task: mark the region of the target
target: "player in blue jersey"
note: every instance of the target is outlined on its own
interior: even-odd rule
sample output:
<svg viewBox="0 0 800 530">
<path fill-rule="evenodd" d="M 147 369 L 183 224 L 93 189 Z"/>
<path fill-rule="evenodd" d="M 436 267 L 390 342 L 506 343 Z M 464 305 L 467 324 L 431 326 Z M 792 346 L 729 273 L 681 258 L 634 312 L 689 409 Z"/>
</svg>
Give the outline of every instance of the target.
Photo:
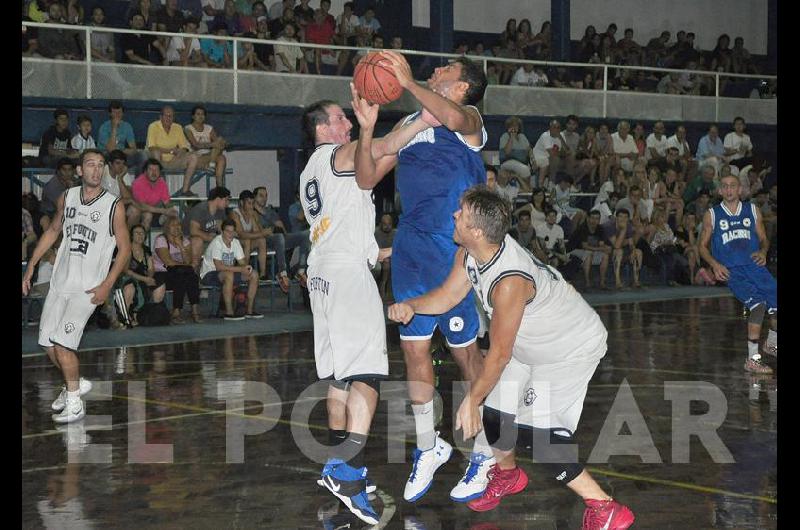
<svg viewBox="0 0 800 530">
<path fill-rule="evenodd" d="M 435 118 L 435 126 L 418 133 L 399 153 L 396 180 L 403 209 L 393 244 L 392 285 L 395 299 L 399 301 L 421 295 L 445 282 L 457 249 L 452 237 L 454 229 L 453 213 L 459 209 L 459 198 L 468 188 L 486 181 L 485 167 L 480 152 L 488 139 L 481 116 L 475 105 L 482 99 L 487 83 L 481 67 L 467 58 L 459 58 L 437 69 L 427 81 L 427 87 L 414 81 L 409 65 L 400 54 L 385 51 L 381 54 L 390 61 L 400 85 L 419 101 L 424 110 Z M 479 321 L 471 292 L 447 313 L 440 315 L 416 315 L 407 325 L 400 325 L 401 346 L 404 353 L 417 437 L 417 447 L 413 453 L 413 467 L 404 492 L 404 499 L 413 503 L 423 496 L 431 485 L 434 472 L 451 457 L 453 447 L 438 436 L 434 426 L 433 399 L 434 375 L 430 350 L 431 338 L 437 326 L 444 335 L 465 380 L 472 381 L 480 371 L 482 360 L 476 343 Z M 495 462 L 484 435 L 476 440 L 465 475 L 450 493 L 453 500 L 466 502 L 481 495 L 488 484 L 487 472 Z M 408 123 L 421 118 L 418 112 L 400 122 Z"/>
<path fill-rule="evenodd" d="M 772 369 L 762 362 L 759 347 L 762 324 L 766 312 L 770 315 L 770 328 L 765 347 L 767 353 L 777 356 L 777 288 L 775 279 L 765 266 L 770 243 L 767 237 L 759 209 L 748 201 L 743 203 L 739 199 L 740 183 L 737 177 L 730 175 L 720 178 L 723 201 L 707 211 L 704 217 L 699 251 L 703 259 L 710 264 L 717 279 L 727 283 L 732 292 L 750 311 L 748 322 L 748 357 L 744 366 L 747 371 L 764 374 L 772 373 Z"/>
</svg>

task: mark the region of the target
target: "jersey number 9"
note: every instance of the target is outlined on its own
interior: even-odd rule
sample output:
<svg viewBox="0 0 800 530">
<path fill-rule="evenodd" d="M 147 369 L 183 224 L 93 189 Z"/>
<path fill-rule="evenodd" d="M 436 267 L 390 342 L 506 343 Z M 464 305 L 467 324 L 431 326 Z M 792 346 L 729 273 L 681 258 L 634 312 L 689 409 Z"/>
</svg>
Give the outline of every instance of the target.
<svg viewBox="0 0 800 530">
<path fill-rule="evenodd" d="M 308 205 L 308 211 L 312 218 L 317 217 L 322 209 L 322 199 L 319 192 L 319 184 L 316 178 L 308 181 L 305 187 L 304 194 L 305 201 Z"/>
</svg>

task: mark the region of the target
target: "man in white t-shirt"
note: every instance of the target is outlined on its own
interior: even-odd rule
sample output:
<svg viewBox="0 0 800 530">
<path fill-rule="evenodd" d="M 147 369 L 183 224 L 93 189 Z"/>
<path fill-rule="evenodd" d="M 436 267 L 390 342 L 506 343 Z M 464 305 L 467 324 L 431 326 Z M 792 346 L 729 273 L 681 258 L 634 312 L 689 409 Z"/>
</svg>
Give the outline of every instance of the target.
<svg viewBox="0 0 800 530">
<path fill-rule="evenodd" d="M 694 158 L 690 147 L 686 137 L 686 129 L 683 125 L 679 125 L 676 130 L 676 133 L 667 139 L 667 149 L 674 147 L 678 149 L 679 160 L 682 167 L 686 182 L 690 182 L 697 173 L 697 162 Z"/>
<path fill-rule="evenodd" d="M 188 37 L 172 36 L 167 49 L 166 58 L 171 66 L 205 66 L 205 60 L 202 55 L 200 42 L 198 38 L 194 37 Z M 188 18 L 184 21 L 183 28 L 183 33 L 190 34 L 198 34 L 198 22 L 192 18 Z"/>
<path fill-rule="evenodd" d="M 551 208 L 546 211 L 546 222 L 535 227 L 536 234 L 542 244 L 548 255 L 549 265 L 557 267 L 565 263 L 569 260 L 564 243 L 564 233 L 562 227 L 556 223 L 557 212 Z"/>
<path fill-rule="evenodd" d="M 653 127 L 653 131 L 646 139 L 646 145 L 645 158 L 648 162 L 652 160 L 657 161 L 666 158 L 667 142 L 667 136 L 664 134 L 665 128 L 663 121 L 657 121 Z"/>
<path fill-rule="evenodd" d="M 549 81 L 547 75 L 540 69 L 536 69 L 533 64 L 527 63 L 517 69 L 510 83 L 513 85 L 526 86 L 547 86 Z"/>
<path fill-rule="evenodd" d="M 561 157 L 565 151 L 563 140 L 561 137 L 561 127 L 559 121 L 554 119 L 550 121 L 548 130 L 541 134 L 534 147 L 533 152 L 533 157 L 537 167 L 539 168 L 539 176 L 538 181 L 542 187 L 545 185 L 545 179 L 549 176 L 557 173 L 561 165 Z"/>
<path fill-rule="evenodd" d="M 221 287 L 226 312 L 223 318 L 227 320 L 242 320 L 246 318 L 263 319 L 263 315 L 254 310 L 254 304 L 259 280 L 257 272 L 248 264 L 241 245 L 236 236 L 235 222 L 226 218 L 222 223 L 222 233 L 213 239 L 204 253 L 200 272 L 201 284 L 208 286 Z M 234 285 L 238 285 L 243 281 L 248 281 L 247 308 L 244 316 L 235 315 L 233 303 L 233 293 Z"/>
<path fill-rule="evenodd" d="M 629 134 L 630 130 L 630 123 L 624 120 L 619 122 L 618 131 L 611 135 L 616 161 L 616 166 L 620 166 L 628 173 L 632 173 L 634 164 L 638 158 L 638 149 L 632 135 Z"/>
<path fill-rule="evenodd" d="M 744 132 L 745 128 L 745 120 L 741 117 L 736 117 L 733 123 L 734 127 L 734 131 L 729 133 L 725 136 L 723 144 L 726 161 L 740 169 L 747 165 L 752 165 L 752 155 L 753 145 L 749 136 Z"/>
</svg>

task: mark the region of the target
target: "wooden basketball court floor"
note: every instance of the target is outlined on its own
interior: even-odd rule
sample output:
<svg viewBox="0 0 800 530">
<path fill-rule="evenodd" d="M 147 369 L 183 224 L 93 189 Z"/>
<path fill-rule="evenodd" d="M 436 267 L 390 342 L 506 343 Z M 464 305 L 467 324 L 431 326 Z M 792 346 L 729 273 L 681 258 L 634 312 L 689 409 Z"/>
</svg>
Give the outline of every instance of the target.
<svg viewBox="0 0 800 530">
<path fill-rule="evenodd" d="M 81 352 L 81 374 L 96 384 L 86 400 L 89 417 L 70 428 L 55 429 L 49 407 L 60 388 L 59 375 L 43 354 L 22 359 L 22 527 L 27 528 L 366 528 L 316 482 L 321 466 L 299 448 L 312 437 L 326 440 L 325 411 L 316 382 L 311 332 L 297 333 Z M 576 438 L 582 460 L 591 454 L 601 434 L 618 436 L 607 461 L 587 465 L 604 489 L 636 512 L 635 529 L 777 528 L 777 377 L 751 377 L 741 368 L 745 357 L 745 324 L 739 303 L 730 297 L 609 305 L 596 308 L 609 330 L 608 352 L 591 380 Z M 531 480 L 525 492 L 504 499 L 498 509 L 479 514 L 449 500 L 449 492 L 464 471 L 464 456 L 458 452 L 438 471 L 428 494 L 413 505 L 401 498 L 410 463 L 414 427 L 402 383 L 405 371 L 395 326 L 388 327 L 392 388 L 381 397 L 366 455 L 370 476 L 379 487 L 372 504 L 382 513 L 380 528 L 417 529 L 580 529 L 583 506 L 577 497 L 547 476 L 522 452 L 519 457 Z M 722 395 L 726 410 L 712 429 L 735 462 L 719 464 L 699 436 L 689 436 L 689 463 L 679 463 L 681 409 L 709 424 L 711 405 L 700 401 L 676 405 L 699 388 Z M 453 442 L 451 384 L 459 372 L 446 356 L 438 369 L 438 389 L 443 399 L 442 437 Z"/>
</svg>

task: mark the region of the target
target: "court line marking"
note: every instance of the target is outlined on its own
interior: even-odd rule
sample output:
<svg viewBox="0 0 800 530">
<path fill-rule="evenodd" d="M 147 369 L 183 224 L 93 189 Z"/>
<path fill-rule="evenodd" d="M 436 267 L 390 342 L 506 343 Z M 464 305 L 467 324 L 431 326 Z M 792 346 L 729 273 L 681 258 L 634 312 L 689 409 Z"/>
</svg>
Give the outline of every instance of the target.
<svg viewBox="0 0 800 530">
<path fill-rule="evenodd" d="M 777 504 L 776 498 L 736 492 L 705 486 L 638 475 L 622 473 L 595 468 L 586 467 L 593 473 L 629 480 L 639 481 L 696 491 L 702 493 L 724 495 L 770 503 Z M 196 406 L 153 400 L 112 395 L 110 397 L 130 401 L 134 401 L 165 406 L 171 406 L 175 408 L 193 410 L 197 413 L 191 416 L 206 414 L 213 414 L 228 413 L 227 409 L 215 410 L 205 409 Z M 292 426 L 298 426 L 316 430 L 327 430 L 328 426 L 319 425 L 254 415 L 234 413 L 232 415 L 252 420 L 273 421 L 277 424 Z M 403 437 L 391 437 L 375 433 L 371 433 L 374 437 L 385 440 L 402 441 L 407 445 L 416 443 Z M 24 435 L 23 439 L 55 434 L 61 434 L 61 431 L 45 431 L 47 432 L 28 435 Z M 535 463 L 532 459 L 522 457 L 517 459 L 529 463 Z M 324 398 L 310 397 L 303 400 L 324 400 Z M 243 408 L 262 408 L 261 404 Z M 154 420 L 141 420 L 137 423 L 147 423 Z M 288 404 L 291 402 L 281 402 L 281 404 Z"/>
</svg>

